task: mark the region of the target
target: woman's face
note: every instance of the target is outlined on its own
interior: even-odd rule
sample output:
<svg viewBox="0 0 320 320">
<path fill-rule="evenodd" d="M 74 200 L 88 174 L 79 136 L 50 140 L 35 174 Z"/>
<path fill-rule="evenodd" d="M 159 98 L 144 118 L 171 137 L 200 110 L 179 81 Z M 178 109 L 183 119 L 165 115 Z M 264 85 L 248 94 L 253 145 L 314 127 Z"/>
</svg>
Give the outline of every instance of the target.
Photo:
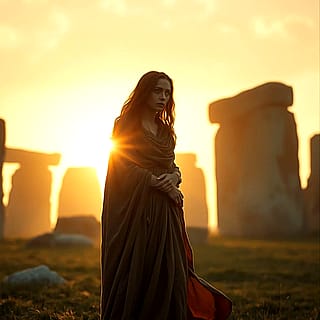
<svg viewBox="0 0 320 320">
<path fill-rule="evenodd" d="M 147 101 L 148 108 L 156 112 L 161 112 L 168 102 L 171 96 L 171 92 L 172 90 L 170 82 L 166 79 L 163 78 L 159 79 L 156 85 L 152 91 Z"/>
</svg>

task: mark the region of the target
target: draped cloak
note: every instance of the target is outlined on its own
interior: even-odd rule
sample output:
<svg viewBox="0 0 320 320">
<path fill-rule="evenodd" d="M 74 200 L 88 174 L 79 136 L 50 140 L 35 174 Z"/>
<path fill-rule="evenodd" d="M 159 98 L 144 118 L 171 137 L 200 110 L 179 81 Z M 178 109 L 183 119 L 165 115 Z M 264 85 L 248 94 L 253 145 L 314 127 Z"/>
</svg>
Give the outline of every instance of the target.
<svg viewBox="0 0 320 320">
<path fill-rule="evenodd" d="M 205 320 L 220 319 L 227 319 L 231 311 L 231 302 L 225 295 L 197 276 L 194 271 L 192 251 L 185 228 L 183 209 L 179 207 L 164 193 L 150 186 L 152 173 L 157 176 L 163 173 L 172 173 L 176 168 L 174 160 L 174 141 L 166 125 L 160 125 L 156 136 L 142 129 L 135 131 L 118 124 L 114 130 L 115 148 L 110 155 L 106 180 L 102 217 L 101 272 L 101 320 L 174 320 L 201 319 Z"/>
</svg>

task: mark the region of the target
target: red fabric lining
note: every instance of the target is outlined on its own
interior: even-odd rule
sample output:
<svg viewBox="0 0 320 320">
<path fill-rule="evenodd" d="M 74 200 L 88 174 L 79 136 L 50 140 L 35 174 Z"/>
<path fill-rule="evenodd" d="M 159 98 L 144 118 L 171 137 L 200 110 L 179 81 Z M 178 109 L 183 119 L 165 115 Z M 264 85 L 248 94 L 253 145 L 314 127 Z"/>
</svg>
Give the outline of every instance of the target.
<svg viewBox="0 0 320 320">
<path fill-rule="evenodd" d="M 213 320 L 215 312 L 215 303 L 214 298 L 211 292 L 202 285 L 199 282 L 196 278 L 190 276 L 188 280 L 188 297 L 187 295 L 189 309 L 194 317 L 198 319 L 209 320 Z"/>
<path fill-rule="evenodd" d="M 231 313 L 232 309 L 232 301 L 212 286 L 211 290 L 197 276 L 194 272 L 193 255 L 192 249 L 187 235 L 185 229 L 183 232 L 184 243 L 188 265 L 188 269 L 189 275 L 188 274 L 187 293 L 187 300 L 188 308 L 191 314 L 192 319 L 211 320 L 224 320 L 228 318 Z"/>
</svg>

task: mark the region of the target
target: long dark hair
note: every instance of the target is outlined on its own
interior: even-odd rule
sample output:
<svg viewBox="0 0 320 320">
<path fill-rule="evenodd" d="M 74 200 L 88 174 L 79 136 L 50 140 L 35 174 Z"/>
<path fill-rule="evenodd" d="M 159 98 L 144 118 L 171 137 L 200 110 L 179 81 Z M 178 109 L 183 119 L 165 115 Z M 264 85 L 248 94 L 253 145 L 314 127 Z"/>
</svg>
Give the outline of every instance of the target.
<svg viewBox="0 0 320 320">
<path fill-rule="evenodd" d="M 175 141 L 174 123 L 175 119 L 175 103 L 173 97 L 173 82 L 171 78 L 166 74 L 162 72 L 152 71 L 146 73 L 141 77 L 136 86 L 125 102 L 123 106 L 119 117 L 117 117 L 115 121 L 115 126 L 120 120 L 134 128 L 141 126 L 141 120 L 142 114 L 147 105 L 147 101 L 152 91 L 155 87 L 159 79 L 165 79 L 170 82 L 171 90 L 171 94 L 168 102 L 162 111 L 157 114 L 156 119 L 160 121 L 168 127 Z"/>
</svg>

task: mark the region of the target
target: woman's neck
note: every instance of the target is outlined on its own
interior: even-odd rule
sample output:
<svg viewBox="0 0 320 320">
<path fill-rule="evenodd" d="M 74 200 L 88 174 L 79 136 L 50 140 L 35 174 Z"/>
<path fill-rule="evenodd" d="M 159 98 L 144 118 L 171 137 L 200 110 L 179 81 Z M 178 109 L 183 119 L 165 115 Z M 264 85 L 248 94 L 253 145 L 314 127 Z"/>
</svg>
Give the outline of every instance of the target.
<svg viewBox="0 0 320 320">
<path fill-rule="evenodd" d="M 147 130 L 154 134 L 156 134 L 158 129 L 158 125 L 156 121 L 156 113 L 152 112 L 154 113 L 148 112 L 144 112 L 141 119 L 142 126 Z"/>
<path fill-rule="evenodd" d="M 156 119 L 157 112 L 154 112 L 154 110 L 147 109 L 145 110 L 144 111 L 142 115 L 142 119 L 144 122 L 155 123 L 155 119 Z"/>
</svg>

